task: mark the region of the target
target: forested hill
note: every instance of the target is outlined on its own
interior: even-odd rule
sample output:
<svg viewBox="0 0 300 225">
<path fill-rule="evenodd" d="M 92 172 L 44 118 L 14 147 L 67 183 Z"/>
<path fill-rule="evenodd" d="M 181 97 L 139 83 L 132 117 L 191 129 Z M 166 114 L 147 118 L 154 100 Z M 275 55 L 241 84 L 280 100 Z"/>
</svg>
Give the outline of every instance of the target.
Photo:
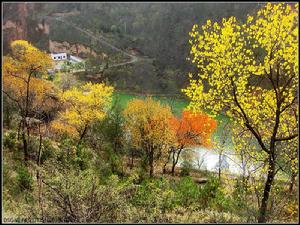
<svg viewBox="0 0 300 225">
<path fill-rule="evenodd" d="M 72 28 L 51 23 L 45 19 L 46 14 L 52 16 L 67 14 L 75 11 L 75 15 L 68 16 L 67 20 L 71 21 L 81 27 L 106 36 L 112 44 L 122 49 L 135 49 L 141 54 L 154 59 L 152 65 L 142 65 L 142 67 L 147 69 L 149 74 L 149 80 L 159 80 L 150 87 L 141 82 L 134 85 L 143 89 L 161 89 L 159 91 L 164 89 L 169 93 L 175 90 L 180 90 L 186 82 L 186 73 L 192 70 L 191 65 L 186 59 L 189 55 L 189 33 L 194 24 L 203 24 L 208 19 L 214 21 L 218 21 L 225 17 L 234 16 L 241 20 L 245 19 L 247 14 L 251 14 L 263 5 L 256 3 L 170 3 L 54 3 L 15 3 L 13 4 L 4 4 L 4 22 L 7 26 L 7 20 L 12 20 L 19 29 L 5 29 L 4 36 L 4 52 L 10 41 L 16 39 L 27 39 L 40 48 L 47 50 L 49 49 L 49 38 L 53 41 L 64 41 L 81 43 L 91 48 L 95 48 L 93 41 L 85 37 L 78 32 L 74 32 Z M 133 81 L 138 80 L 138 76 L 134 76 L 135 72 L 145 74 L 140 67 L 132 69 L 133 78 L 120 82 L 119 86 L 126 87 Z M 13 21 L 16 17 L 20 20 Z"/>
<path fill-rule="evenodd" d="M 127 47 L 126 45 L 137 48 L 149 56 L 157 59 L 161 66 L 176 66 L 184 69 L 186 65 L 184 62 L 189 52 L 188 40 L 189 38 L 188 34 L 194 24 L 199 23 L 203 23 L 208 19 L 217 21 L 224 17 L 233 16 L 243 19 L 250 13 L 260 5 L 251 3 L 230 4 L 216 3 L 212 4 L 204 3 L 147 3 L 143 4 L 137 3 L 110 3 L 92 4 L 74 4 L 73 7 L 79 11 L 80 15 L 75 17 L 77 22 L 89 28 L 94 31 L 101 30 L 105 32 L 112 32 L 119 36 L 123 37 L 123 42 L 120 43 L 121 47 Z"/>
</svg>

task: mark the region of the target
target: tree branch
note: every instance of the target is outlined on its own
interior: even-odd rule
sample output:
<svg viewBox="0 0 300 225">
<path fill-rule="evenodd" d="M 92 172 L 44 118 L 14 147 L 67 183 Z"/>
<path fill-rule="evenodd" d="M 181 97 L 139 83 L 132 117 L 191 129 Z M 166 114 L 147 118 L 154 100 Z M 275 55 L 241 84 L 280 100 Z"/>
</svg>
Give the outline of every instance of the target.
<svg viewBox="0 0 300 225">
<path fill-rule="evenodd" d="M 254 129 L 250 124 L 250 122 L 245 112 L 239 103 L 237 98 L 235 86 L 233 81 L 231 78 L 231 83 L 233 87 L 233 90 L 234 100 L 238 107 L 240 109 L 243 116 L 246 122 L 245 121 L 245 125 L 253 134 L 262 148 L 265 152 L 269 153 L 269 150 L 268 150 L 263 142 L 261 137 Z"/>
<path fill-rule="evenodd" d="M 278 138 L 274 138 L 276 139 L 274 140 L 278 142 L 279 141 L 286 141 L 291 140 L 297 137 L 298 137 L 298 133 L 296 134 L 294 134 L 287 137 Z"/>
</svg>

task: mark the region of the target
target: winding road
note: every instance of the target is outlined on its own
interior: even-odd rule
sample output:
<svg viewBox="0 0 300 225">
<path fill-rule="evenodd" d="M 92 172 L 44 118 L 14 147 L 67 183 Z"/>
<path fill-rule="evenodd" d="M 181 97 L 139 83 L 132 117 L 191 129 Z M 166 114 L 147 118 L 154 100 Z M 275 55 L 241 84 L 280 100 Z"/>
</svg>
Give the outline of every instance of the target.
<svg viewBox="0 0 300 225">
<path fill-rule="evenodd" d="M 75 24 L 65 20 L 61 17 L 57 17 L 45 16 L 45 18 L 52 19 L 59 21 L 72 27 L 84 33 L 94 39 L 98 41 L 104 45 L 110 47 L 110 48 L 127 56 L 130 57 L 130 60 L 125 62 L 117 63 L 110 65 L 109 64 L 109 68 L 123 66 L 130 64 L 136 63 L 143 60 L 152 60 L 149 58 L 145 59 L 144 57 L 140 57 L 129 53 L 111 44 L 107 39 L 100 35 L 97 35 L 97 36 L 90 31 L 86 29 L 83 29 L 79 27 Z"/>
</svg>

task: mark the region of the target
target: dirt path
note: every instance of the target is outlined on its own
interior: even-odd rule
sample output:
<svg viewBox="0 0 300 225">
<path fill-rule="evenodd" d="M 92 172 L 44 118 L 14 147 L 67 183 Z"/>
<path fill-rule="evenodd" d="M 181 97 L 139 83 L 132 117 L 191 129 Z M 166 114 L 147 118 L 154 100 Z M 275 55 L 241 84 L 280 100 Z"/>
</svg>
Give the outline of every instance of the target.
<svg viewBox="0 0 300 225">
<path fill-rule="evenodd" d="M 55 18 L 48 16 L 46 16 L 46 18 L 53 19 L 59 21 L 72 27 L 82 32 L 96 40 L 105 45 L 118 52 L 120 52 L 125 55 L 131 58 L 130 59 L 130 60 L 126 62 L 118 63 L 110 65 L 109 64 L 109 68 L 123 66 L 130 64 L 132 64 L 142 60 L 147 60 L 142 57 L 139 57 L 131 54 L 111 44 L 107 39 L 100 35 L 97 35 L 97 36 L 90 31 L 86 29 L 83 29 L 79 27 L 75 24 L 68 21 L 66 21 L 61 17 L 55 17 Z"/>
</svg>

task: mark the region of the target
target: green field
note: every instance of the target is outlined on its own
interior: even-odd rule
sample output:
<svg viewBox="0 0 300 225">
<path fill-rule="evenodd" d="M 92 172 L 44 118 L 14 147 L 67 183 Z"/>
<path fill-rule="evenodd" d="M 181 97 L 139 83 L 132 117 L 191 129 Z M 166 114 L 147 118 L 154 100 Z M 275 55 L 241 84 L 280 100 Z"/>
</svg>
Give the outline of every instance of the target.
<svg viewBox="0 0 300 225">
<path fill-rule="evenodd" d="M 188 106 L 188 102 L 186 100 L 182 99 L 160 96 L 152 96 L 152 98 L 156 100 L 161 102 L 163 104 L 168 105 L 170 106 L 172 111 L 174 114 L 179 116 L 184 109 L 184 108 Z M 142 99 L 146 98 L 148 96 L 142 95 L 134 94 L 123 92 L 118 92 L 118 91 L 114 93 L 113 98 L 113 102 L 114 102 L 118 101 L 122 108 L 125 108 L 126 107 L 128 102 L 133 99 L 135 98 Z"/>
</svg>

